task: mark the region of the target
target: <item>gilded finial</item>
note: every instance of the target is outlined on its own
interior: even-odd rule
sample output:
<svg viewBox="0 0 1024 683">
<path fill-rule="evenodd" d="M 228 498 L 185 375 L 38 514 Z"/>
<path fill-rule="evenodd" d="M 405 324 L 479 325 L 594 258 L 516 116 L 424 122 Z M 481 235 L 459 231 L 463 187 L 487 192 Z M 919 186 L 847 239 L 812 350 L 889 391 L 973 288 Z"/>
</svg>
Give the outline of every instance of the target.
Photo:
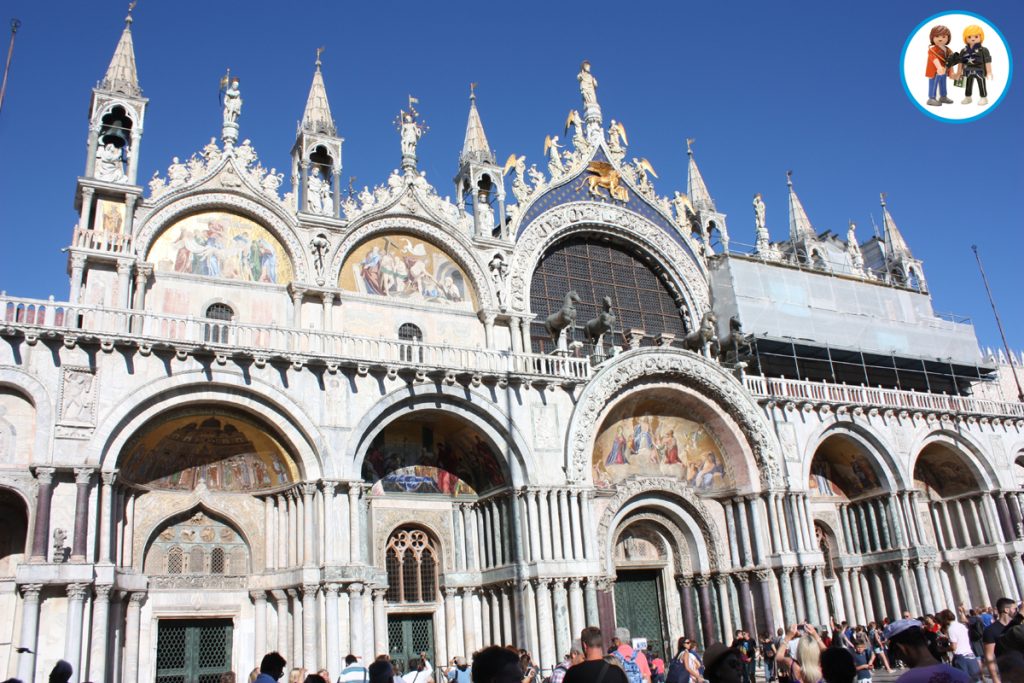
<svg viewBox="0 0 1024 683">
<path fill-rule="evenodd" d="M 419 103 L 418 98 L 411 96 L 413 95 L 408 95 L 408 106 L 411 113 L 416 114 L 414 105 Z"/>
<path fill-rule="evenodd" d="M 887 193 L 883 192 L 881 192 L 879 196 L 880 196 L 880 202 L 882 207 L 886 207 L 886 201 Z"/>
<path fill-rule="evenodd" d="M 129 25 L 133 22 L 132 13 L 137 4 L 137 0 L 133 0 L 129 2 L 127 14 L 125 20 L 126 25 Z"/>
<path fill-rule="evenodd" d="M 792 182 L 792 177 L 793 173 L 791 169 L 786 171 L 787 181 L 787 185 L 791 187 L 792 187 L 793 183 Z"/>
<path fill-rule="evenodd" d="M 686 138 L 687 154 L 691 156 L 692 156 L 693 152 L 692 151 L 692 146 L 695 141 L 695 138 Z"/>
<path fill-rule="evenodd" d="M 475 101 L 475 89 L 478 84 L 476 83 L 478 82 L 472 82 L 468 85 L 470 85 L 470 99 L 471 101 Z"/>
<path fill-rule="evenodd" d="M 319 69 L 322 63 L 321 60 L 321 55 L 325 48 L 325 47 L 321 46 L 316 49 L 316 55 L 315 66 Z"/>
</svg>

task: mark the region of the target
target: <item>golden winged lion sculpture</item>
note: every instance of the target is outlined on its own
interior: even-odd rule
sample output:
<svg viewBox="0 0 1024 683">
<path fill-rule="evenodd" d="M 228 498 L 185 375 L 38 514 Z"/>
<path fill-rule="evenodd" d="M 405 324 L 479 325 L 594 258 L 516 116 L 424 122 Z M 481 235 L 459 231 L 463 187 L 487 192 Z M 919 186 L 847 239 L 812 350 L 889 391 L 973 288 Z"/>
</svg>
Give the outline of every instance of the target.
<svg viewBox="0 0 1024 683">
<path fill-rule="evenodd" d="M 598 190 L 602 188 L 607 190 L 611 199 L 623 202 L 629 201 L 629 194 L 627 188 L 620 184 L 621 176 L 611 163 L 600 161 L 590 161 L 587 167 L 587 171 L 592 174 L 582 179 L 577 189 L 577 193 L 586 184 L 590 195 L 603 198 L 605 196 Z"/>
</svg>

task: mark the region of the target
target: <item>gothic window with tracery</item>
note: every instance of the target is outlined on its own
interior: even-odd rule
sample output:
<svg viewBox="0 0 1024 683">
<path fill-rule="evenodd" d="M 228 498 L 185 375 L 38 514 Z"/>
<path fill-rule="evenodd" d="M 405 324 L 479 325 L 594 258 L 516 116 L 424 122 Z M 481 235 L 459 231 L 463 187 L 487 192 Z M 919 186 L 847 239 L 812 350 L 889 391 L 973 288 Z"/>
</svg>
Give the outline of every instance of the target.
<svg viewBox="0 0 1024 683">
<path fill-rule="evenodd" d="M 413 528 L 396 530 L 388 540 L 385 552 L 385 563 L 388 576 L 387 600 L 393 603 L 418 603 L 435 601 L 437 594 L 437 571 L 438 555 L 433 542 L 426 532 Z"/>
</svg>

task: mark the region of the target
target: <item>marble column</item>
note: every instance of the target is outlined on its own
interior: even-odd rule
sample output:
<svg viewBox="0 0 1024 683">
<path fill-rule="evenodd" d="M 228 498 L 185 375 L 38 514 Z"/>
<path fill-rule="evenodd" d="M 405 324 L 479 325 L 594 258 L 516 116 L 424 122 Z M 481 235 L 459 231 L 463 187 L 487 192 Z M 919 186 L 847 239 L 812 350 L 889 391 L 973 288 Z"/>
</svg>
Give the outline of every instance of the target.
<svg viewBox="0 0 1024 683">
<path fill-rule="evenodd" d="M 1024 563 L 1019 553 L 1014 552 L 1011 556 L 1011 563 L 1018 596 L 1024 596 Z"/>
<path fill-rule="evenodd" d="M 293 662 L 291 655 L 291 648 L 289 647 L 290 637 L 288 626 L 288 614 L 289 614 L 287 593 L 283 590 L 275 590 L 271 592 L 274 598 L 277 615 L 277 628 L 276 632 L 277 640 L 277 650 L 288 662 Z"/>
<path fill-rule="evenodd" d="M 908 541 L 909 537 L 903 521 L 903 517 L 898 504 L 896 495 L 890 495 L 885 500 L 882 508 L 887 508 L 888 515 L 891 522 L 891 530 L 893 547 L 904 547 L 910 545 Z"/>
<path fill-rule="evenodd" d="M 518 637 L 522 637 L 525 632 L 525 626 L 522 620 L 522 610 L 518 616 L 516 624 L 516 632 L 513 631 L 513 606 L 515 602 L 513 599 L 513 592 L 517 587 L 514 582 L 508 582 L 506 585 L 500 588 L 500 611 L 502 623 L 502 631 L 508 642 L 515 642 Z"/>
<path fill-rule="evenodd" d="M 823 572 L 823 567 L 815 567 L 812 571 L 817 607 L 818 608 L 816 613 L 819 617 L 820 625 L 828 625 L 829 619 L 828 604 L 825 591 Z"/>
<path fill-rule="evenodd" d="M 725 501 L 723 504 L 725 514 L 731 562 L 731 567 L 738 567 L 743 566 L 740 556 L 738 535 L 733 501 Z"/>
<path fill-rule="evenodd" d="M 340 615 L 338 608 L 338 584 L 326 584 L 324 588 L 324 604 L 327 653 L 327 669 L 333 676 L 337 676 L 341 671 L 342 667 L 341 648 L 341 640 L 338 634 L 338 622 Z M 259 649 L 258 643 L 255 648 Z"/>
<path fill-rule="evenodd" d="M 800 571 L 804 595 L 806 603 L 806 611 L 807 619 L 813 621 L 818 617 L 819 613 L 814 582 L 813 569 L 805 566 Z"/>
<path fill-rule="evenodd" d="M 958 560 L 953 560 L 949 562 L 950 573 L 952 577 L 952 587 L 955 593 L 955 600 L 957 605 L 962 604 L 969 605 L 974 604 L 970 597 L 964 576 L 961 567 L 961 562 Z"/>
<path fill-rule="evenodd" d="M 112 515 L 112 509 L 113 485 L 117 476 L 116 472 L 101 472 L 101 479 L 102 483 L 100 501 L 100 518 L 97 534 L 99 538 L 100 549 L 99 562 L 103 564 L 109 564 L 113 562 L 111 538 L 113 532 Z"/>
<path fill-rule="evenodd" d="M 319 588 L 318 584 L 310 584 L 302 585 L 302 607 L 303 617 L 302 621 L 303 663 L 308 670 L 316 670 L 320 664 L 318 653 L 319 635 L 317 628 L 317 595 Z M 307 517 L 311 513 L 307 505 Z"/>
<path fill-rule="evenodd" d="M 570 634 L 572 639 L 578 638 L 583 628 L 587 626 L 584 607 L 583 591 L 581 585 L 582 579 L 578 578 L 571 578 L 569 584 L 569 590 L 568 595 L 569 603 L 570 625 Z"/>
<path fill-rule="evenodd" d="M 938 504 L 944 521 L 943 530 L 949 544 L 948 548 L 958 548 L 962 547 L 961 543 L 956 535 L 950 511 L 950 506 L 960 507 L 953 501 L 942 501 Z M 960 521 L 963 522 L 962 516 L 960 516 Z"/>
<path fill-rule="evenodd" d="M 550 491 L 548 490 L 537 491 L 538 501 L 542 549 L 542 558 L 548 560 L 553 559 L 551 520 Z"/>
<path fill-rule="evenodd" d="M 798 617 L 795 606 L 792 588 L 792 567 L 783 567 L 781 570 L 781 577 L 779 581 L 780 595 L 784 619 L 787 627 L 798 622 Z"/>
<path fill-rule="evenodd" d="M 95 588 L 95 598 L 93 602 L 92 619 L 90 632 L 91 642 L 90 653 L 88 657 L 89 667 L 87 679 L 99 683 L 105 683 L 107 677 L 106 672 L 108 645 L 108 636 L 110 628 L 109 619 L 110 595 L 112 588 L 111 584 L 97 584 Z"/>
<path fill-rule="evenodd" d="M 747 505 L 749 509 L 753 539 L 754 563 L 758 565 L 764 564 L 766 560 L 766 556 L 764 544 L 765 538 L 761 514 L 761 508 L 762 502 L 760 498 L 756 496 L 747 497 Z"/>
<path fill-rule="evenodd" d="M 291 609 L 291 624 L 292 628 L 291 639 L 291 648 L 294 663 L 303 666 L 304 655 L 303 640 L 303 607 L 300 589 L 287 589 L 286 592 L 290 599 Z"/>
<path fill-rule="evenodd" d="M 530 548 L 530 558 L 532 562 L 537 562 L 543 559 L 542 554 L 541 532 L 537 491 L 531 490 L 526 490 L 527 515 L 529 528 Z"/>
<path fill-rule="evenodd" d="M 303 564 L 308 567 L 315 564 L 317 560 L 315 552 L 315 509 L 314 502 L 317 486 L 315 482 L 306 482 L 302 484 L 304 529 L 303 536 Z M 312 668 L 316 668 L 315 664 Z"/>
<path fill-rule="evenodd" d="M 596 535 L 597 529 L 593 519 L 593 515 L 592 502 L 594 494 L 592 490 L 585 490 L 581 496 L 581 500 L 583 517 L 583 539 L 585 559 L 589 559 L 594 558 L 597 554 L 593 544 L 593 540 L 592 536 Z"/>
<path fill-rule="evenodd" d="M 901 606 L 899 598 L 899 591 L 895 577 L 895 572 L 891 566 L 885 566 L 883 570 L 885 577 L 889 607 L 894 620 L 901 617 Z"/>
<path fill-rule="evenodd" d="M 65 638 L 64 659 L 72 664 L 73 671 L 69 683 L 78 683 L 82 658 L 81 649 L 84 634 L 83 627 L 84 602 L 90 585 L 82 583 L 74 583 L 67 585 L 66 590 L 68 601 L 65 629 Z"/>
<path fill-rule="evenodd" d="M 48 467 L 36 467 L 35 472 L 38 485 L 36 499 L 36 511 L 33 529 L 33 535 L 31 555 L 31 560 L 39 562 L 46 562 L 49 548 L 49 526 L 52 496 L 54 487 L 53 482 L 54 468 Z"/>
<path fill-rule="evenodd" d="M 936 568 L 936 561 L 924 562 L 925 571 L 927 576 L 928 588 L 931 597 L 933 609 L 937 605 L 946 606 L 951 609 L 958 604 L 952 596 L 947 596 L 944 588 L 939 578 Z"/>
<path fill-rule="evenodd" d="M 763 503 L 767 511 L 769 529 L 770 533 L 772 552 L 777 554 L 784 552 L 778 520 L 775 507 L 775 493 L 764 493 Z"/>
<path fill-rule="evenodd" d="M 365 630 L 364 617 L 363 584 L 356 582 L 348 585 L 347 590 L 349 599 L 350 652 L 359 656 L 363 653 L 363 634 Z"/>
<path fill-rule="evenodd" d="M 301 549 L 299 535 L 301 527 L 298 521 L 298 515 L 295 490 L 291 488 L 286 495 L 287 513 L 288 567 L 297 567 L 301 562 Z"/>
<path fill-rule="evenodd" d="M 748 522 L 747 507 L 747 501 L 743 498 L 738 498 L 733 501 L 734 512 L 743 556 L 744 566 L 752 566 L 757 563 L 753 555 L 751 539 L 750 526 Z"/>
<path fill-rule="evenodd" d="M 856 614 L 854 606 L 854 599 L 848 570 L 844 568 L 837 571 L 842 594 L 842 602 L 846 620 L 850 623 L 865 624 L 865 622 L 856 620 Z"/>
<path fill-rule="evenodd" d="M 864 582 L 859 569 L 851 569 L 850 574 L 853 606 L 857 624 L 866 626 L 869 621 L 868 615 L 872 614 L 872 610 L 869 609 L 869 596 L 864 589 Z"/>
<path fill-rule="evenodd" d="M 939 550 L 947 550 L 952 548 L 947 539 L 943 530 L 943 526 L 941 512 L 937 503 L 929 503 L 928 506 L 932 522 L 935 544 Z"/>
<path fill-rule="evenodd" d="M 464 655 L 468 659 L 472 657 L 473 653 L 477 650 L 476 635 L 479 632 L 476 626 L 474 603 L 473 587 L 466 587 L 462 589 L 462 616 Z"/>
<path fill-rule="evenodd" d="M 697 636 L 697 625 L 696 614 L 694 609 L 693 592 L 693 578 L 689 576 L 677 576 L 676 581 L 679 594 L 684 628 L 684 636 L 695 639 Z"/>
<path fill-rule="evenodd" d="M 558 512 L 560 523 L 562 551 L 562 557 L 567 560 L 573 560 L 574 556 L 572 544 L 572 533 L 568 502 L 568 494 L 566 490 L 562 489 L 557 491 L 558 503 Z"/>
<path fill-rule="evenodd" d="M 734 631 L 730 598 L 731 578 L 725 574 L 719 574 L 715 578 L 718 596 L 719 608 L 719 613 L 721 621 L 721 629 L 723 636 L 722 640 L 731 637 Z"/>
<path fill-rule="evenodd" d="M 869 502 L 870 509 L 874 512 L 874 518 L 880 533 L 880 537 L 881 549 L 886 550 L 895 548 L 889 529 L 890 523 L 887 507 L 877 498 Z"/>
<path fill-rule="evenodd" d="M 774 633 L 774 626 L 775 618 L 772 600 L 772 579 L 774 579 L 774 573 L 769 569 L 758 569 L 753 574 L 754 579 L 756 580 L 761 602 L 761 610 L 763 614 L 763 618 L 758 620 L 761 632 L 765 632 Z M 750 634 L 755 635 L 753 631 Z"/>
<path fill-rule="evenodd" d="M 267 640 L 267 600 L 265 591 L 259 590 L 249 592 L 254 604 L 254 661 L 258 664 L 263 656 L 270 650 Z"/>
<path fill-rule="evenodd" d="M 929 584 L 925 566 L 922 562 L 916 561 L 913 567 L 920 599 L 920 606 L 924 614 L 934 614 L 936 611 L 931 588 Z M 940 597 L 940 594 L 936 593 L 934 597 Z"/>
<path fill-rule="evenodd" d="M 812 552 L 817 552 L 819 549 L 817 545 L 813 521 L 809 511 L 807 493 L 798 494 L 798 502 L 801 513 L 801 520 L 805 527 L 805 531 L 807 540 L 807 549 Z"/>
<path fill-rule="evenodd" d="M 1007 596 L 1016 594 L 1016 589 L 1012 580 L 1012 572 L 1006 556 L 1002 554 L 995 555 L 995 567 L 998 580 L 1000 584 L 1000 591 L 1001 595 Z"/>
<path fill-rule="evenodd" d="M 387 624 L 386 601 L 387 588 L 383 587 L 374 587 L 372 591 L 373 635 L 373 654 L 385 653 L 389 651 L 389 641 Z"/>
<path fill-rule="evenodd" d="M 18 647 L 26 647 L 28 651 L 20 653 L 18 662 L 17 679 L 30 683 L 35 680 L 35 664 L 38 636 L 38 624 L 39 620 L 41 584 L 22 584 L 20 588 L 22 595 L 22 614 L 21 633 Z"/>
<path fill-rule="evenodd" d="M 459 607 L 457 603 L 459 599 L 457 593 L 457 588 L 447 586 L 443 588 L 443 600 L 445 623 L 445 634 L 448 650 L 448 657 L 449 659 L 462 653 L 461 640 L 461 634 L 458 628 L 456 613 Z"/>
<path fill-rule="evenodd" d="M 555 664 L 562 660 L 564 656 L 568 654 L 572 639 L 570 631 L 570 621 L 566 587 L 564 581 L 560 579 L 556 579 L 553 584 L 553 618 L 555 634 Z"/>
<path fill-rule="evenodd" d="M 553 621 L 550 584 L 550 579 L 532 579 L 534 588 L 536 603 L 537 622 L 544 631 L 539 633 L 540 647 L 540 668 L 545 671 L 550 671 L 556 664 L 555 644 L 549 634 Z"/>
<path fill-rule="evenodd" d="M 362 538 L 360 506 L 361 482 L 350 482 L 348 490 L 349 514 L 350 559 L 353 564 L 363 563 L 363 542 Z M 360 589 L 358 601 L 361 609 L 362 604 L 361 589 L 361 584 L 352 584 L 358 585 Z M 352 652 L 358 655 L 360 650 L 353 647 Z M 356 635 L 351 639 L 356 643 Z M 350 585 L 349 592 L 353 593 Z"/>
<path fill-rule="evenodd" d="M 596 580 L 593 576 L 585 580 L 584 589 L 585 617 L 587 626 L 598 626 L 600 622 L 598 604 L 596 585 Z"/>
<path fill-rule="evenodd" d="M 492 606 L 496 599 L 491 590 L 487 588 L 481 588 L 480 591 L 480 628 L 479 630 L 480 642 L 497 644 L 505 642 L 501 639 L 500 627 L 500 615 L 494 613 Z"/>
<path fill-rule="evenodd" d="M 903 561 L 899 563 L 900 573 L 901 592 L 904 598 L 903 602 L 912 615 L 918 615 L 922 614 L 921 607 L 916 598 L 916 592 L 913 578 L 910 571 L 909 562 Z"/>
<path fill-rule="evenodd" d="M 992 604 L 991 595 L 984 573 L 984 569 L 979 559 L 973 559 L 968 560 L 975 574 L 976 582 L 979 587 L 980 595 L 980 600 L 975 604 L 985 605 Z"/>
<path fill-rule="evenodd" d="M 705 647 L 715 640 L 715 629 L 713 609 L 710 593 L 709 578 L 707 575 L 700 574 L 693 577 L 696 588 L 702 629 L 703 643 Z M 697 634 L 690 634 L 690 638 L 695 638 Z"/>
<path fill-rule="evenodd" d="M 887 616 L 897 620 L 900 616 L 900 613 L 892 614 L 888 614 L 889 608 L 887 604 L 886 592 L 883 583 L 881 566 L 876 566 L 871 569 L 868 577 L 872 599 L 872 603 L 875 609 L 874 620 L 880 621 Z"/>
<path fill-rule="evenodd" d="M 740 613 L 742 628 L 747 631 L 752 633 L 756 633 L 752 595 L 748 572 L 742 571 L 733 574 L 737 582 L 736 587 L 739 600 Z"/>
<path fill-rule="evenodd" d="M 94 470 L 90 468 L 74 468 L 76 487 L 76 500 L 71 558 L 72 562 L 86 562 L 88 530 L 89 526 L 89 506 L 90 488 Z"/>
<path fill-rule="evenodd" d="M 870 540 L 870 549 L 877 552 L 887 546 L 883 546 L 883 540 L 879 532 L 880 527 L 878 521 L 875 511 L 874 501 L 867 501 L 862 506 L 866 514 L 868 536 Z"/>
<path fill-rule="evenodd" d="M 125 640 L 123 654 L 122 679 L 125 683 L 133 683 L 138 680 L 141 613 L 142 605 L 146 598 L 146 592 L 134 592 L 130 594 L 127 607 L 125 627 Z"/>
<path fill-rule="evenodd" d="M 323 543 L 324 563 L 329 566 L 337 564 L 337 540 L 338 518 L 336 512 L 336 491 L 338 482 L 325 479 L 322 483 L 323 503 L 323 519 L 324 539 Z"/>
<path fill-rule="evenodd" d="M 491 511 L 492 531 L 492 535 L 494 539 L 494 554 L 496 566 L 500 566 L 508 562 L 509 558 L 506 548 L 506 543 L 508 539 L 508 535 L 503 531 L 505 527 L 503 520 L 503 512 L 502 501 L 499 499 L 493 499 L 490 503 Z"/>
<path fill-rule="evenodd" d="M 573 559 L 578 561 L 584 559 L 583 546 L 583 538 L 589 534 L 583 533 L 581 526 L 580 495 L 578 490 L 573 489 L 569 492 L 570 498 L 569 508 L 570 512 L 572 544 L 573 548 Z"/>
</svg>

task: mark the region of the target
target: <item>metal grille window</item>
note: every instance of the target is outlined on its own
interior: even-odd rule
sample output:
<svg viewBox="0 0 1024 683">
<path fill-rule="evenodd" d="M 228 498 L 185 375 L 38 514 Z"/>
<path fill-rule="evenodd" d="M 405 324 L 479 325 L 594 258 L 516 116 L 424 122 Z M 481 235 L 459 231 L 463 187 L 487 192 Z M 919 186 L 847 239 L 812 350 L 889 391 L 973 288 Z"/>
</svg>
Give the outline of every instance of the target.
<svg viewBox="0 0 1024 683">
<path fill-rule="evenodd" d="M 211 553 L 211 557 L 210 574 L 223 574 L 225 571 L 225 562 L 224 549 L 220 547 L 214 547 Z"/>
<path fill-rule="evenodd" d="M 183 571 L 183 550 L 179 547 L 175 547 L 168 552 L 167 559 L 167 574 L 181 574 Z"/>
<path fill-rule="evenodd" d="M 177 521 L 162 529 L 147 552 L 144 562 L 145 571 L 152 575 L 211 574 L 229 576 L 242 576 L 248 573 L 249 553 L 244 540 L 238 533 L 221 521 L 208 517 L 200 511 L 189 516 L 183 516 Z"/>
<path fill-rule="evenodd" d="M 174 620 L 160 619 L 157 629 L 156 665 L 155 683 L 219 683 L 221 676 L 231 670 L 233 627 L 231 621 L 222 619 L 192 620 Z"/>
<path fill-rule="evenodd" d="M 642 329 L 646 332 L 644 345 L 652 344 L 655 337 L 664 332 L 675 334 L 680 341 L 686 330 L 680 311 L 683 301 L 673 296 L 666 284 L 667 275 L 658 273 L 652 259 L 629 245 L 593 236 L 579 236 L 563 241 L 547 252 L 534 273 L 531 291 L 531 309 L 536 316 L 531 326 L 532 348 L 537 352 L 549 352 L 555 347 L 544 328 L 545 318 L 561 309 L 566 292 L 576 291 L 582 301 L 576 304 L 578 326 L 595 317 L 605 296 L 611 296 L 616 319 L 610 340 L 606 337 L 605 344 L 623 345 L 623 330 Z M 581 339 L 582 333 L 577 330 L 576 339 Z"/>
<path fill-rule="evenodd" d="M 398 334 L 400 341 L 405 342 L 402 346 L 400 352 L 401 361 L 409 362 L 422 362 L 423 354 L 423 349 L 417 346 L 423 341 L 422 332 L 419 327 L 411 323 L 405 323 L 400 326 Z"/>
<path fill-rule="evenodd" d="M 436 600 L 437 590 L 437 552 L 430 537 L 421 529 L 401 529 L 392 534 L 386 549 L 386 567 L 388 574 L 388 601 L 398 603 L 432 602 Z"/>
<path fill-rule="evenodd" d="M 228 338 L 229 326 L 221 323 L 208 323 L 205 325 L 204 336 L 205 341 L 215 343 L 228 343 Z M 228 305 L 221 303 L 214 303 L 207 308 L 205 317 L 212 320 L 223 321 L 230 322 L 234 317 L 233 309 Z"/>
</svg>

